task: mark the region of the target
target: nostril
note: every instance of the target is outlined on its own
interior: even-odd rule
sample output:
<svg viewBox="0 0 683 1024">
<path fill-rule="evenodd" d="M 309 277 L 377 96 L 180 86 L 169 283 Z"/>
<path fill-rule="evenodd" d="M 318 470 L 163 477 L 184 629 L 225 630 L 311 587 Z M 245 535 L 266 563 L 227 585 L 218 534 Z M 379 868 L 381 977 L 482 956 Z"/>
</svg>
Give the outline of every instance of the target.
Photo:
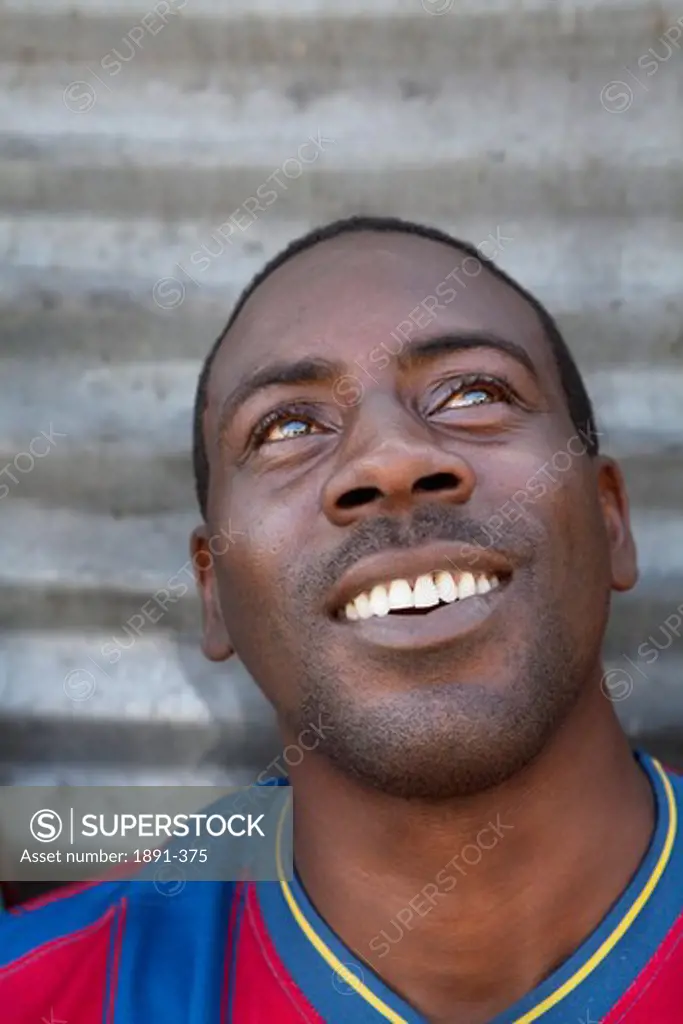
<svg viewBox="0 0 683 1024">
<path fill-rule="evenodd" d="M 368 504 L 382 497 L 382 493 L 378 488 L 372 487 L 361 487 L 348 491 L 340 496 L 336 503 L 339 509 L 351 509 Z"/>
<path fill-rule="evenodd" d="M 447 472 L 441 472 L 420 478 L 413 486 L 413 492 L 431 492 L 443 490 L 452 490 L 456 488 L 460 485 L 460 480 L 454 474 Z"/>
</svg>

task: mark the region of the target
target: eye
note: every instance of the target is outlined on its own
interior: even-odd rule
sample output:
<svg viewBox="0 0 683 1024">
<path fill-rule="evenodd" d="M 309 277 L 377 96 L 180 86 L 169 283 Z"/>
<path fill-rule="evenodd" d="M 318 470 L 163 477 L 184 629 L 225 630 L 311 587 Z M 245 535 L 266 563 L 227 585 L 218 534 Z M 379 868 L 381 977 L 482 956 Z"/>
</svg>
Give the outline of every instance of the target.
<svg viewBox="0 0 683 1024">
<path fill-rule="evenodd" d="M 301 410 L 289 407 L 287 409 L 279 408 L 271 411 L 258 422 L 252 434 L 252 442 L 255 447 L 259 447 L 267 443 L 275 443 L 309 436 L 313 433 L 321 432 L 323 428 L 315 421 L 309 409 Z"/>
<path fill-rule="evenodd" d="M 268 430 L 265 440 L 273 442 L 274 441 L 289 440 L 304 435 L 313 425 L 304 420 L 295 418 L 288 418 L 275 423 Z"/>
<path fill-rule="evenodd" d="M 478 374 L 473 374 L 466 377 L 462 377 L 449 383 L 447 397 L 440 402 L 437 411 L 448 409 L 469 408 L 484 404 L 493 404 L 501 402 L 508 404 L 514 401 L 515 396 L 509 384 L 503 380 Z"/>
</svg>

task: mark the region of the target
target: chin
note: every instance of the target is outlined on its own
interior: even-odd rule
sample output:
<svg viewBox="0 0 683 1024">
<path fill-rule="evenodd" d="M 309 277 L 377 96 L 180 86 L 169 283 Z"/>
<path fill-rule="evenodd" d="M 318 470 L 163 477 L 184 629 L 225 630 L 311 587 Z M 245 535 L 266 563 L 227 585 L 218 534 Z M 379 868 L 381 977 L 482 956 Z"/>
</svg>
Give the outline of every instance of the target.
<svg viewBox="0 0 683 1024">
<path fill-rule="evenodd" d="M 513 684 L 501 692 L 494 686 L 452 684 L 447 687 L 427 687 L 400 694 L 360 703 L 327 692 L 322 703 L 315 703 L 332 728 L 316 750 L 347 777 L 372 790 L 403 799 L 444 800 L 483 792 L 505 782 L 534 759 L 552 734 L 556 719 L 547 701 L 544 708 L 524 697 Z"/>
</svg>

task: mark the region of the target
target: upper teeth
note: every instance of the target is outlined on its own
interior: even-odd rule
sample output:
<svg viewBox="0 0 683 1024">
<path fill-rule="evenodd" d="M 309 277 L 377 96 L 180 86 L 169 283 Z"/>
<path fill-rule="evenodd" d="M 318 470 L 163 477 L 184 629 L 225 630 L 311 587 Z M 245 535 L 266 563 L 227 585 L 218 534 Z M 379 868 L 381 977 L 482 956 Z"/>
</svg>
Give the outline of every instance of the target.
<svg viewBox="0 0 683 1024">
<path fill-rule="evenodd" d="M 375 585 L 370 592 L 363 592 L 345 606 L 346 618 L 355 621 L 376 616 L 381 617 L 387 615 L 392 610 L 432 607 L 438 605 L 440 601 L 449 603 L 475 595 L 483 595 L 500 584 L 497 576 L 480 575 L 476 577 L 471 573 L 452 573 L 445 570 L 419 576 L 412 585 L 407 579 L 396 579 L 388 583 Z"/>
</svg>

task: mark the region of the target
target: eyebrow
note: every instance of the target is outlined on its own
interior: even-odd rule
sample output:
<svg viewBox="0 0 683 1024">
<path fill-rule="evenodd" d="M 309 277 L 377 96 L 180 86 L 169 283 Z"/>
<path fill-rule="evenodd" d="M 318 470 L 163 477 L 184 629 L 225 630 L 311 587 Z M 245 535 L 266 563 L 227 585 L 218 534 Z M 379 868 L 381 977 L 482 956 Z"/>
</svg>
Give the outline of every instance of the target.
<svg viewBox="0 0 683 1024">
<path fill-rule="evenodd" d="M 344 365 L 339 361 L 308 357 L 293 362 L 287 361 L 272 363 L 248 373 L 229 394 L 222 404 L 219 419 L 219 433 L 227 425 L 242 404 L 259 392 L 272 387 L 289 385 L 302 386 L 313 384 L 333 384 L 344 372 Z"/>
<path fill-rule="evenodd" d="M 435 336 L 412 342 L 409 347 L 397 356 L 397 364 L 403 369 L 431 361 L 440 356 L 463 350 L 488 348 L 501 352 L 519 362 L 538 382 L 538 370 L 525 348 L 517 343 L 489 332 L 451 333 Z"/>
<path fill-rule="evenodd" d="M 344 362 L 317 357 L 307 357 L 294 362 L 284 361 L 269 364 L 247 374 L 227 396 L 221 406 L 218 425 L 218 434 L 224 430 L 241 405 L 254 395 L 264 390 L 277 386 L 306 386 L 312 384 L 331 384 L 348 373 Z M 521 345 L 488 332 L 468 332 L 443 334 L 409 342 L 406 348 L 395 356 L 397 366 L 403 370 L 432 361 L 441 356 L 459 351 L 474 349 L 492 349 L 501 352 L 517 361 L 538 381 L 538 372 L 528 353 Z"/>
</svg>

